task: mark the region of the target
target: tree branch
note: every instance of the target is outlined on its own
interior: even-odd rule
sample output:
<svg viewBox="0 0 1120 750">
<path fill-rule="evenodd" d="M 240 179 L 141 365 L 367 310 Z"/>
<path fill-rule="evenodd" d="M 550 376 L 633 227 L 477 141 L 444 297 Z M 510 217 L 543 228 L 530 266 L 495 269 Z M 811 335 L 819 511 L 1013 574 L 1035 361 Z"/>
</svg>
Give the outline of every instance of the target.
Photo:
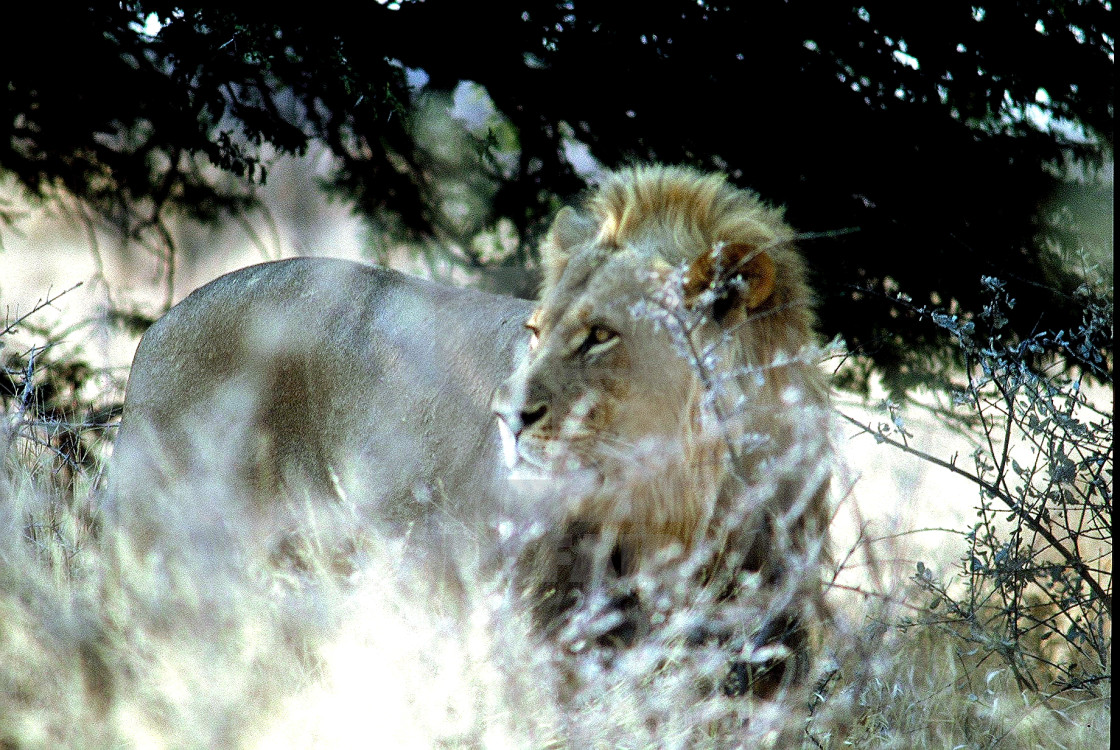
<svg viewBox="0 0 1120 750">
<path fill-rule="evenodd" d="M 1045 539 L 1080 576 L 1110 611 L 1112 606 L 1111 597 L 1105 590 L 1086 565 L 1072 552 L 1064 547 L 1053 533 L 1028 514 L 1023 512 L 1019 506 L 995 485 L 958 467 L 954 464 L 890 438 L 875 431 L 858 420 L 842 412 L 836 412 L 844 419 L 872 436 L 878 441 L 883 442 L 908 454 L 915 456 L 967 479 L 1000 500 L 1029 527 Z"/>
</svg>

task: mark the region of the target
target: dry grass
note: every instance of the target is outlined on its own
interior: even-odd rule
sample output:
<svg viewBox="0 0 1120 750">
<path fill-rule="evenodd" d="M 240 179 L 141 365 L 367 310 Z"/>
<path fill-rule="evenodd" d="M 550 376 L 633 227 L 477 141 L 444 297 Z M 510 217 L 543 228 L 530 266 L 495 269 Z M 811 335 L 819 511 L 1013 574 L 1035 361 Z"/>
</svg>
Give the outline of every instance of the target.
<svg viewBox="0 0 1120 750">
<path fill-rule="evenodd" d="M 584 663 L 584 688 L 566 703 L 559 700 L 560 673 L 547 649 L 532 638 L 524 609 L 501 580 L 465 566 L 456 572 L 466 595 L 459 601 L 434 584 L 428 568 L 413 565 L 407 542 L 374 529 L 359 528 L 342 513 L 317 517 L 311 528 L 347 527 L 349 569 L 339 570 L 337 535 L 305 535 L 299 569 L 270 562 L 265 545 L 242 535 L 235 497 L 220 524 L 184 526 L 181 512 L 153 513 L 162 539 L 175 540 L 159 553 L 139 556 L 128 535 L 106 524 L 95 534 L 81 496 L 65 502 L 51 495 L 50 475 L 33 462 L 10 461 L 0 498 L 0 747 L 347 747 L 624 748 L 699 747 L 1100 748 L 1110 737 L 1108 687 L 1096 698 L 1077 693 L 1052 697 L 1020 690 L 1007 668 L 980 653 L 968 654 L 954 635 L 931 626 L 895 627 L 921 600 L 897 589 L 869 597 L 834 590 L 835 613 L 821 670 L 828 683 L 814 695 L 795 693 L 774 701 L 701 695 L 695 685 L 723 664 L 720 654 L 665 641 L 634 649 L 610 667 Z M 181 487 L 162 506 L 183 508 L 198 488 Z"/>
<path fill-rule="evenodd" d="M 408 533 L 371 526 L 345 507 L 313 503 L 297 509 L 299 536 L 290 537 L 278 562 L 276 534 L 262 533 L 260 520 L 218 475 L 192 478 L 151 499 L 142 516 L 120 520 L 102 506 L 97 465 L 67 466 L 47 430 L 18 398 L 5 402 L 0 480 L 0 750 L 67 747 L 396 748 L 1085 748 L 1106 747 L 1110 736 L 1110 679 L 1085 690 L 1057 691 L 1050 672 L 1031 662 L 1015 665 L 1030 672 L 1037 689 L 1025 689 L 1006 659 L 962 636 L 959 623 L 932 621 L 928 587 L 888 562 L 907 558 L 898 535 L 872 540 L 874 530 L 833 555 L 844 570 L 828 594 L 832 611 L 822 652 L 809 686 L 769 699 L 726 696 L 711 687 L 728 668 L 726 647 L 686 645 L 687 617 L 714 613 L 684 611 L 659 634 L 609 662 L 594 655 L 562 661 L 533 635 L 526 606 L 511 587 L 506 566 L 483 566 L 473 546 L 440 551 L 456 564 L 441 568 Z M 961 536 L 945 533 L 940 559 L 926 559 L 929 566 L 950 571 L 966 551 Z"/>
</svg>

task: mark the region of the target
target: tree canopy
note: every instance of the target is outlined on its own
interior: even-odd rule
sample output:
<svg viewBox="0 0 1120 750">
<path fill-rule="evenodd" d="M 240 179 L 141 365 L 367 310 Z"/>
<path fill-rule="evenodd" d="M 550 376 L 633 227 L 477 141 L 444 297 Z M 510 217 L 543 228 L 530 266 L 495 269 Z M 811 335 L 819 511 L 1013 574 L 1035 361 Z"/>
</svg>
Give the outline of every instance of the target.
<svg viewBox="0 0 1120 750">
<path fill-rule="evenodd" d="M 1009 312 L 1018 330 L 1074 328 L 1082 315 L 1076 294 L 1086 270 L 1083 249 L 1111 257 L 1111 189 L 1114 27 L 1110 2 L 866 2 L 856 5 L 799 0 L 746 2 L 431 1 L 215 7 L 153 2 L 94 3 L 47 16 L 34 4 L 6 8 L 8 38 L 0 49 L 2 123 L 0 166 L 35 195 L 62 188 L 138 236 L 160 232 L 170 212 L 210 222 L 252 200 L 244 185 L 266 180 L 270 157 L 324 143 L 338 160 L 329 184 L 375 224 L 404 238 L 455 249 L 455 259 L 524 294 L 529 284 L 510 284 L 508 269 L 526 267 L 547 216 L 586 187 L 576 154 L 583 150 L 607 168 L 651 160 L 722 170 L 772 203 L 785 204 L 815 278 L 823 333 L 840 334 L 900 391 L 935 374 L 948 354 L 949 334 L 932 332 L 895 293 L 906 292 L 916 305 L 978 311 L 985 305 L 981 275 L 1005 279 L 1018 304 Z M 482 126 L 460 128 L 471 158 L 454 163 L 441 149 L 441 133 L 425 125 L 433 100 L 467 80 L 482 88 L 495 110 Z M 514 250 L 494 259 L 472 242 L 503 222 L 513 226 Z M 449 179 L 471 194 L 466 211 L 448 209 Z M 1111 329 L 1088 348 L 1111 352 Z"/>
</svg>

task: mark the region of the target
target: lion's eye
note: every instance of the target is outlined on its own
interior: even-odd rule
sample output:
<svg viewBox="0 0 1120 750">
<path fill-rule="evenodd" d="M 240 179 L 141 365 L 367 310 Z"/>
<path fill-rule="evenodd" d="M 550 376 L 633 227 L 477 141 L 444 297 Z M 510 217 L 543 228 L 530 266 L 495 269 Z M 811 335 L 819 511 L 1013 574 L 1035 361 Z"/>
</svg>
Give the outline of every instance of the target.
<svg viewBox="0 0 1120 750">
<path fill-rule="evenodd" d="M 614 331 L 602 326 L 597 325 L 591 326 L 586 337 L 578 349 L 582 353 L 588 353 L 597 350 L 603 350 L 611 345 L 618 340 L 618 335 Z"/>
</svg>

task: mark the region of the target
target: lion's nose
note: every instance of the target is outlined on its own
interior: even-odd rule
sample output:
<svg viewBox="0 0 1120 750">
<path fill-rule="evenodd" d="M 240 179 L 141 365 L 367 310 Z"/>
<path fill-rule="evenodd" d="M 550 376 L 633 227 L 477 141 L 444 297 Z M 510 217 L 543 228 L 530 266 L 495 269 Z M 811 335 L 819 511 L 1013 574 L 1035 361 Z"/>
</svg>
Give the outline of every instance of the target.
<svg viewBox="0 0 1120 750">
<path fill-rule="evenodd" d="M 547 404 L 540 402 L 519 412 L 520 425 L 522 430 L 528 428 L 537 423 L 542 421 L 546 415 L 548 410 Z M 515 430 L 515 432 L 520 432 L 520 430 Z"/>
<path fill-rule="evenodd" d="M 547 413 L 548 409 L 547 405 L 543 403 L 538 403 L 529 408 L 522 410 L 506 408 L 496 408 L 495 412 L 514 437 L 519 436 L 523 430 L 543 420 Z"/>
<path fill-rule="evenodd" d="M 528 393 L 507 381 L 497 388 L 491 402 L 491 408 L 514 438 L 525 429 L 542 422 L 548 414 L 547 400 L 538 393 Z M 525 396 L 537 396 L 528 398 Z"/>
</svg>

